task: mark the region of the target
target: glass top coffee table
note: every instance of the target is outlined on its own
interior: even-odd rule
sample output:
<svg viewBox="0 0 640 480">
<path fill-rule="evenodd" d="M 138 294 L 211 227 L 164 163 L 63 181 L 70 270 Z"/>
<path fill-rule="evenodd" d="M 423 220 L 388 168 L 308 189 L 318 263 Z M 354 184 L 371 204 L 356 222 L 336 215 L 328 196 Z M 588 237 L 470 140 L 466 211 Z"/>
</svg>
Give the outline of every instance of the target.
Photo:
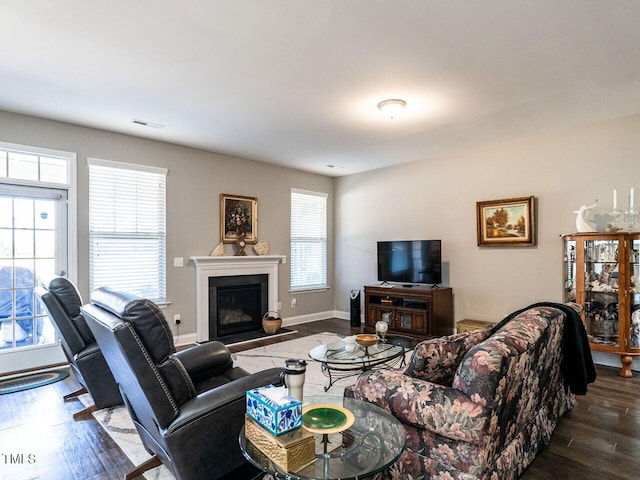
<svg viewBox="0 0 640 480">
<path fill-rule="evenodd" d="M 279 467 L 247 439 L 243 428 L 239 436 L 240 444 L 243 454 L 254 466 L 276 478 L 295 480 L 344 480 L 371 477 L 382 472 L 399 459 L 406 445 L 405 431 L 400 422 L 386 411 L 370 403 L 350 398 L 333 396 L 317 396 L 305 399 L 304 406 L 319 405 L 333 405 L 344 408 L 353 414 L 353 424 L 340 432 L 324 434 L 315 429 L 313 433 L 315 441 L 315 460 L 295 471 L 285 471 Z"/>
<path fill-rule="evenodd" d="M 403 367 L 405 360 L 405 354 L 414 348 L 418 341 L 410 337 L 396 335 L 388 336 L 384 342 L 380 341 L 375 345 L 365 348 L 355 343 L 354 350 L 349 350 L 347 344 L 344 340 L 340 340 L 315 347 L 309 351 L 309 357 L 313 360 L 320 362 L 322 373 L 329 378 L 329 384 L 323 388 L 327 392 L 336 380 L 358 374 L 378 366 L 391 367 L 399 364 Z"/>
</svg>

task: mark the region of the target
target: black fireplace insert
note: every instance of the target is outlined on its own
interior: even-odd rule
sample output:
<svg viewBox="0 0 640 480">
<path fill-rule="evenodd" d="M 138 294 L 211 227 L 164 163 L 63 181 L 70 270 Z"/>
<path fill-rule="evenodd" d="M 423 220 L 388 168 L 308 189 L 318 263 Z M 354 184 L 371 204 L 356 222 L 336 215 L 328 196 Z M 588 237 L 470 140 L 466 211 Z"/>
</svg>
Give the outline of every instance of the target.
<svg viewBox="0 0 640 480">
<path fill-rule="evenodd" d="M 254 275 L 221 276 L 209 278 L 209 335 L 210 339 L 261 329 L 262 316 L 268 311 L 268 275 L 264 274 Z"/>
</svg>

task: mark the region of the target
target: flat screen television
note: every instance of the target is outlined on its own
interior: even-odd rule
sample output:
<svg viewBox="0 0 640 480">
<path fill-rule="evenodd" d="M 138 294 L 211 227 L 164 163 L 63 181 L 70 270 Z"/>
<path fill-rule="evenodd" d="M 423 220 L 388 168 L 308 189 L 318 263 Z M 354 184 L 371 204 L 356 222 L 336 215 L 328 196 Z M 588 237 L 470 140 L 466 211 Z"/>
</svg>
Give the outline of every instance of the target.
<svg viewBox="0 0 640 480">
<path fill-rule="evenodd" d="M 442 280 L 441 275 L 441 240 L 414 240 L 412 241 L 382 241 L 377 243 L 378 280 L 382 282 L 396 282 L 406 284 L 440 284 Z"/>
</svg>

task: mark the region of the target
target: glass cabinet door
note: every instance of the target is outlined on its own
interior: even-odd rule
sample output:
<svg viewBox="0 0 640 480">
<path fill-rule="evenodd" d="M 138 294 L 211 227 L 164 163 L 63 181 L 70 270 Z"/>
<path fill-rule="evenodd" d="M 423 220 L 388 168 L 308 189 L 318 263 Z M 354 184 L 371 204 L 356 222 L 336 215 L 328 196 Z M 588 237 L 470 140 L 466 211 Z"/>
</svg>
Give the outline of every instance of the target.
<svg viewBox="0 0 640 480">
<path fill-rule="evenodd" d="M 586 240 L 584 246 L 584 301 L 586 330 L 591 343 L 609 346 L 618 346 L 620 341 L 619 322 L 619 296 L 618 241 L 605 239 L 604 240 Z"/>
<path fill-rule="evenodd" d="M 563 255 L 564 269 L 563 276 L 564 274 L 564 302 L 576 302 L 576 240 L 566 240 L 564 243 L 564 251 Z"/>
<path fill-rule="evenodd" d="M 630 347 L 633 349 L 640 349 L 640 240 L 634 239 L 631 243 L 631 248 L 629 253 L 630 261 L 631 289 L 630 287 L 630 312 L 631 316 L 630 323 Z"/>
</svg>

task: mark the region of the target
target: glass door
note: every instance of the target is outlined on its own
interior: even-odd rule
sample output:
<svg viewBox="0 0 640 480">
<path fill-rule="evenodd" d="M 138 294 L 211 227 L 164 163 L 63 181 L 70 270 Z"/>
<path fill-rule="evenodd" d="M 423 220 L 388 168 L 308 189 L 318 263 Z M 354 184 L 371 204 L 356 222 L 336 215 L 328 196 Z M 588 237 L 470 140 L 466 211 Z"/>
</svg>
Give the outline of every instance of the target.
<svg viewBox="0 0 640 480">
<path fill-rule="evenodd" d="M 67 191 L 63 190 L 0 184 L 0 373 L 24 370 L 65 361 L 54 328 L 33 292 L 36 285 L 47 284 L 55 275 L 67 275 Z"/>
<path fill-rule="evenodd" d="M 631 289 L 630 290 L 630 310 L 631 314 L 630 325 L 630 348 L 640 350 L 640 240 L 633 239 L 630 252 L 629 251 L 630 261 Z"/>
<path fill-rule="evenodd" d="M 617 239 L 587 240 L 584 246 L 584 290 L 586 329 L 591 342 L 595 344 L 618 347 L 620 343 L 619 298 L 619 272 L 618 257 L 619 243 Z"/>
<path fill-rule="evenodd" d="M 564 267 L 563 271 L 564 281 L 564 302 L 577 302 L 576 285 L 576 257 L 577 253 L 576 248 L 576 241 L 572 239 L 569 239 L 564 241 L 564 252 L 563 257 Z"/>
</svg>

